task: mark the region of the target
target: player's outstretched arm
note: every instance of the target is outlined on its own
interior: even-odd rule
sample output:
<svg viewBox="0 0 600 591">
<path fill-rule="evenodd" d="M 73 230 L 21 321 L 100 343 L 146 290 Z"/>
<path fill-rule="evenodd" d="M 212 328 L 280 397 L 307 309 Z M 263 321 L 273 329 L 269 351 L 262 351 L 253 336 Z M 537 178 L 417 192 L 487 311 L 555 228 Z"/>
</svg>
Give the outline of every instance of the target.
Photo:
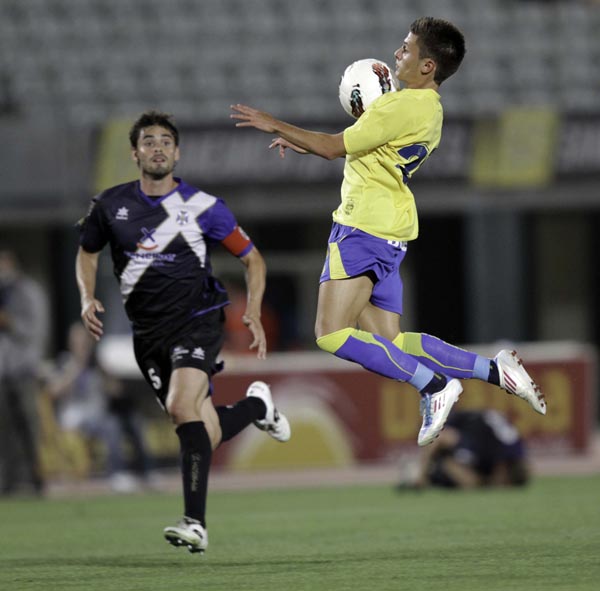
<svg viewBox="0 0 600 591">
<path fill-rule="evenodd" d="M 297 127 L 277 119 L 268 113 L 241 104 L 231 105 L 232 112 L 230 117 L 238 121 L 235 127 L 253 127 L 263 132 L 276 134 L 297 148 L 330 160 L 345 156 L 346 152 L 342 133 L 332 134 L 311 131 Z"/>
<path fill-rule="evenodd" d="M 266 359 L 267 346 L 265 333 L 261 320 L 261 309 L 266 283 L 266 264 L 262 256 L 256 247 L 253 247 L 251 251 L 240 259 L 242 263 L 246 266 L 246 273 L 245 277 L 246 281 L 247 299 L 246 310 L 242 318 L 243 322 L 248 328 L 252 334 L 253 340 L 249 348 L 257 350 L 257 359 Z"/>
<path fill-rule="evenodd" d="M 84 325 L 97 342 L 103 334 L 103 322 L 97 317 L 97 313 L 104 312 L 104 308 L 101 302 L 94 297 L 95 290 L 99 253 L 89 253 L 80 247 L 76 259 L 76 278 L 81 300 L 81 317 Z"/>
</svg>

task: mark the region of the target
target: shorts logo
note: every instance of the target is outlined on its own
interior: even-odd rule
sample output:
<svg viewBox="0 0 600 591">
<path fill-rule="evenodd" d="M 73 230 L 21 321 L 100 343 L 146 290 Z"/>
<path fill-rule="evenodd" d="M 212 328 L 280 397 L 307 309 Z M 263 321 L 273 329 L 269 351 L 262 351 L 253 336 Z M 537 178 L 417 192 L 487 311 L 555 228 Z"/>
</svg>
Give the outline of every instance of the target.
<svg viewBox="0 0 600 591">
<path fill-rule="evenodd" d="M 193 351 L 191 357 L 197 359 L 204 360 L 205 358 L 205 351 L 200 347 L 195 347 Z"/>
<path fill-rule="evenodd" d="M 139 248 L 143 250 L 150 251 L 155 249 L 158 247 L 158 243 L 156 241 L 153 236 L 157 229 L 152 229 L 148 230 L 146 227 L 141 228 L 142 233 L 142 237 L 140 241 L 135 245 Z"/>
<path fill-rule="evenodd" d="M 389 240 L 386 242 L 391 246 L 397 249 L 404 251 L 408 250 L 407 249 L 407 242 L 405 241 Z"/>
<path fill-rule="evenodd" d="M 171 358 L 172 362 L 178 361 L 182 359 L 184 356 L 188 355 L 190 351 L 186 348 L 181 346 L 175 346 L 171 352 Z"/>
</svg>

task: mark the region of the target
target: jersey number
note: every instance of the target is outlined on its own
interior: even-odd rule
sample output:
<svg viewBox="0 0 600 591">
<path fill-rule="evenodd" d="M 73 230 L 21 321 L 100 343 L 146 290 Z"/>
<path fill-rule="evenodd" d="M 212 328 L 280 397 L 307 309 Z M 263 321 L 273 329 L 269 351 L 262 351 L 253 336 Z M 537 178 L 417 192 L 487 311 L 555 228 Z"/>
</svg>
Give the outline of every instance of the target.
<svg viewBox="0 0 600 591">
<path fill-rule="evenodd" d="M 398 154 L 405 160 L 410 160 L 410 162 L 403 164 L 398 164 L 395 166 L 402 171 L 403 179 L 404 183 L 406 184 L 412 173 L 418 168 L 425 158 L 429 155 L 426 146 L 419 144 L 415 144 L 406 146 L 398 150 Z"/>
<path fill-rule="evenodd" d="M 162 386 L 162 382 L 160 378 L 156 373 L 156 369 L 152 368 L 148 370 L 148 375 L 153 388 L 156 390 L 160 390 Z"/>
</svg>

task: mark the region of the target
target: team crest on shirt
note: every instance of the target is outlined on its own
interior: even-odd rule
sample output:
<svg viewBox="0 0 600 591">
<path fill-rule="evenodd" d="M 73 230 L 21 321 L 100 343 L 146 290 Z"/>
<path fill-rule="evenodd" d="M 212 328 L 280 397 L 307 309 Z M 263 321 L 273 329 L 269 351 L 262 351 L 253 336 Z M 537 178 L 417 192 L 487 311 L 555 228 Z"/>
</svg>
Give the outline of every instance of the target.
<svg viewBox="0 0 600 591">
<path fill-rule="evenodd" d="M 158 247 L 158 243 L 154 237 L 154 233 L 156 232 L 156 228 L 150 229 L 150 230 L 145 227 L 141 228 L 142 236 L 141 240 L 137 242 L 136 246 L 142 250 L 151 251 Z"/>
<path fill-rule="evenodd" d="M 178 225 L 182 226 L 188 224 L 189 220 L 189 216 L 188 212 L 184 210 L 180 210 L 177 215 L 176 217 L 176 221 Z"/>
</svg>

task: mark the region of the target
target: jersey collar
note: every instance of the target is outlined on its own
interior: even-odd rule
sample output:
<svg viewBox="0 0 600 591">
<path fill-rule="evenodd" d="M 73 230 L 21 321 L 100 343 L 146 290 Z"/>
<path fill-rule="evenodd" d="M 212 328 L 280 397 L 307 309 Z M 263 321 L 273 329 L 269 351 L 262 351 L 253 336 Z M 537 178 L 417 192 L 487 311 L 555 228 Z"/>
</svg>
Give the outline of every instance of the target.
<svg viewBox="0 0 600 591">
<path fill-rule="evenodd" d="M 184 201 L 186 201 L 198 191 L 180 179 L 179 177 L 174 177 L 174 179 L 178 184 L 172 191 L 159 198 L 152 198 L 143 192 L 139 180 L 136 183 L 136 189 L 141 198 L 148 204 L 152 206 L 155 206 L 159 204 L 167 198 L 178 192 Z"/>
</svg>

